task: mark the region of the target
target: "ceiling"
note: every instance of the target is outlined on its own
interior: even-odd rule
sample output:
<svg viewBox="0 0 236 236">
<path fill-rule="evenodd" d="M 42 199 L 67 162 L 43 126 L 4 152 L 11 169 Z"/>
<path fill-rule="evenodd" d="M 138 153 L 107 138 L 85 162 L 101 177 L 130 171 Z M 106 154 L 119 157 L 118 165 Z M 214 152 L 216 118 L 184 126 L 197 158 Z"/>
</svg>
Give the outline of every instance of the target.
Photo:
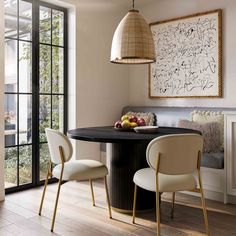
<svg viewBox="0 0 236 236">
<path fill-rule="evenodd" d="M 126 9 L 128 10 L 132 8 L 132 0 L 62 0 L 65 2 L 76 3 L 79 7 L 84 9 L 103 10 L 113 10 L 123 8 L 121 9 Z M 152 3 L 158 0 L 135 0 L 135 8 L 139 8 Z"/>
<path fill-rule="evenodd" d="M 114 5 L 119 5 L 124 7 L 131 8 L 132 6 L 132 0 L 98 0 L 96 1 L 112 2 L 113 2 Z M 156 0 L 135 0 L 135 7 L 141 7 L 145 5 L 147 5 L 153 2 L 158 1 Z"/>
</svg>

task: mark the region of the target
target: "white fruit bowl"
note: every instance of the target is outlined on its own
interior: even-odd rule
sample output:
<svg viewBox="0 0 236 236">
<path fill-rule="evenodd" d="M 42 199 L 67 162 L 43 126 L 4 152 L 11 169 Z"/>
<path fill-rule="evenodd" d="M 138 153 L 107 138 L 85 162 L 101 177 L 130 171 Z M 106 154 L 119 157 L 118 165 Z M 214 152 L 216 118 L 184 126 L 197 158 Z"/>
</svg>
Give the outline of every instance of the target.
<svg viewBox="0 0 236 236">
<path fill-rule="evenodd" d="M 160 127 L 157 126 L 138 126 L 140 127 L 135 127 L 134 130 L 135 132 L 140 133 L 154 133 L 158 132 L 158 128 Z"/>
</svg>

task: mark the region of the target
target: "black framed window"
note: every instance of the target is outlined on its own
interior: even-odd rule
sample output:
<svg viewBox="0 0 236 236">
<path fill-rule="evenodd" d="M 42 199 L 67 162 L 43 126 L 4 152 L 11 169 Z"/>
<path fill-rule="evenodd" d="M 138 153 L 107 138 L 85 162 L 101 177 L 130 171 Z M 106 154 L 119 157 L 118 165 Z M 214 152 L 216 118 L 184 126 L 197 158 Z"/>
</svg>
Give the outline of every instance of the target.
<svg viewBox="0 0 236 236">
<path fill-rule="evenodd" d="M 35 0 L 4 0 L 5 6 L 5 182 L 6 192 L 10 192 L 39 185 L 45 179 L 49 157 L 49 153 L 44 130 L 48 127 L 59 130 L 65 133 L 67 130 L 67 10 L 63 8 L 39 1 Z"/>
</svg>

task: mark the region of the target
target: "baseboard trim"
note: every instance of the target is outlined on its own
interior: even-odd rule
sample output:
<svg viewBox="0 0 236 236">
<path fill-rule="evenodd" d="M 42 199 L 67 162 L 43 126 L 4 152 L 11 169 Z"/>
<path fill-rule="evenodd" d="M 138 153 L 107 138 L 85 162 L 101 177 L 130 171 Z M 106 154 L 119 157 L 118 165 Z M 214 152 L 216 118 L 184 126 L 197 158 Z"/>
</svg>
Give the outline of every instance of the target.
<svg viewBox="0 0 236 236">
<path fill-rule="evenodd" d="M 204 190 L 204 195 L 206 199 L 208 199 L 221 202 L 223 203 L 224 201 L 224 194 L 219 192 L 210 191 L 208 190 Z M 236 196 L 231 195 L 227 195 L 227 203 L 234 204 L 236 204 Z M 194 196 L 200 197 L 200 194 L 193 192 L 183 191 L 184 194 L 186 194 Z"/>
<path fill-rule="evenodd" d="M 206 199 L 214 200 L 215 201 L 224 202 L 224 194 L 219 192 L 210 191 L 208 190 L 204 190 L 204 195 Z M 200 197 L 200 194 L 199 193 L 184 191 L 183 193 L 194 196 Z"/>
<path fill-rule="evenodd" d="M 227 198 L 227 203 L 236 204 L 236 196 L 228 195 Z"/>
</svg>

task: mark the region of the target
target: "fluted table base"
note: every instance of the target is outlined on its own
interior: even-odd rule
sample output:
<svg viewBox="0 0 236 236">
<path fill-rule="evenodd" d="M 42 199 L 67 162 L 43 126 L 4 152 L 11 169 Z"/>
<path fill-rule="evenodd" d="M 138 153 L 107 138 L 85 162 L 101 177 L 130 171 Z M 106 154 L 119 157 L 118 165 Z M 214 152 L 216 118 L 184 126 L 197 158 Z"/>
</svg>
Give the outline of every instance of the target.
<svg viewBox="0 0 236 236">
<path fill-rule="evenodd" d="M 132 211 L 133 205 L 134 188 L 133 177 L 136 171 L 142 168 L 148 167 L 146 160 L 146 148 L 149 143 L 139 143 L 132 142 L 128 143 L 119 143 L 107 144 L 107 165 L 109 169 L 109 175 L 108 180 L 110 196 L 111 204 L 114 210 L 119 211 L 124 213 L 128 213 Z M 138 188 L 137 203 L 136 207 L 137 211 L 143 211 L 155 208 L 155 193 Z"/>
</svg>

